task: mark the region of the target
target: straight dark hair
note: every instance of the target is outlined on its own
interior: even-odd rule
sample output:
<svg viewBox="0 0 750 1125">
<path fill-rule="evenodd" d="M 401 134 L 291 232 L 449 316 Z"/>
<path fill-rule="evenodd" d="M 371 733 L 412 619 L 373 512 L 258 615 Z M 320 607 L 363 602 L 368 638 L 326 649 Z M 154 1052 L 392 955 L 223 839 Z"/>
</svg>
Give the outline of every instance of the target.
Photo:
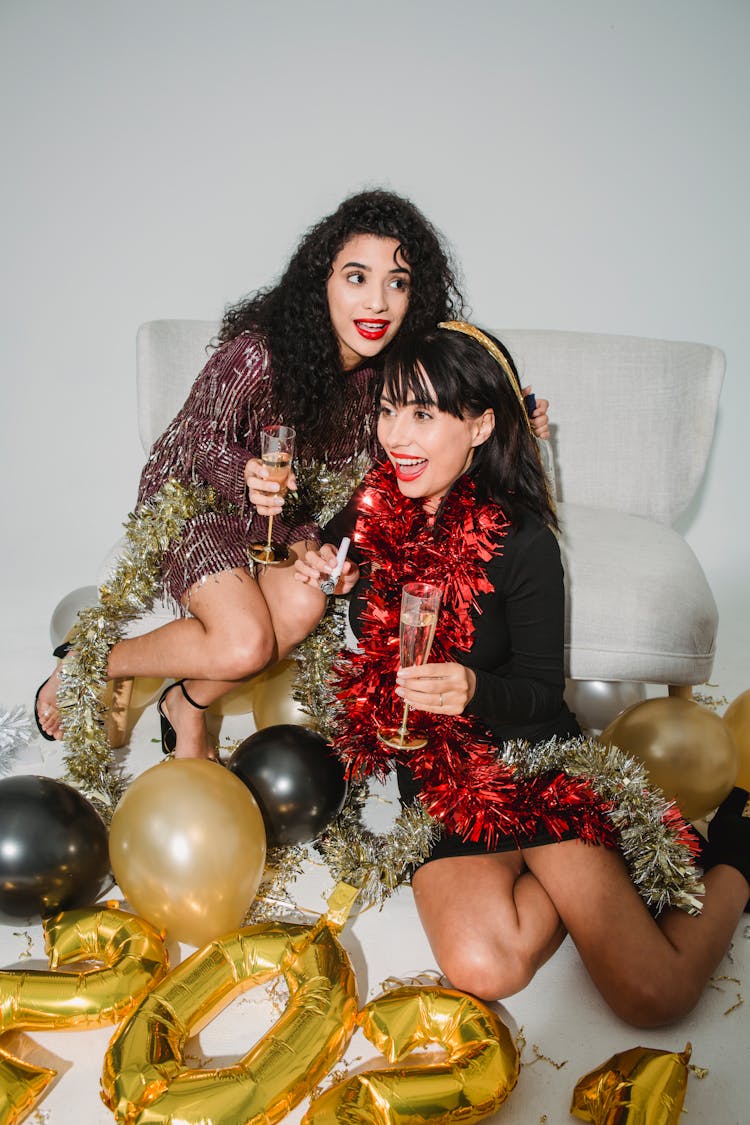
<svg viewBox="0 0 750 1125">
<path fill-rule="evenodd" d="M 535 438 L 527 422 L 523 408 L 506 372 L 481 343 L 458 331 L 436 329 L 423 333 L 398 336 L 385 358 L 383 372 L 383 391 L 394 404 L 403 405 L 413 401 L 425 407 L 431 406 L 460 419 L 480 417 L 488 408 L 494 412 L 495 424 L 493 432 L 486 442 L 477 447 L 467 474 L 475 483 L 479 496 L 500 503 L 510 519 L 520 526 L 523 516 L 522 507 L 538 514 L 546 524 L 557 530 L 557 518 L 550 497 Z M 487 333 L 508 361 L 519 393 L 521 384 L 513 358 L 501 341 Z"/>
</svg>

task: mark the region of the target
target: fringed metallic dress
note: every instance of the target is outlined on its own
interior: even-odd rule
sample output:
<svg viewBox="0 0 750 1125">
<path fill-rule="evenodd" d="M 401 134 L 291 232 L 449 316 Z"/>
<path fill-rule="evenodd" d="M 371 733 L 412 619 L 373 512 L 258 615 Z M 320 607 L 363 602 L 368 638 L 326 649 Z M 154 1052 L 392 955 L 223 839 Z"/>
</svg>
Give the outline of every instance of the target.
<svg viewBox="0 0 750 1125">
<path fill-rule="evenodd" d="M 256 334 L 244 333 L 218 348 L 197 378 L 182 409 L 154 445 L 140 480 L 138 502 L 149 500 L 171 477 L 186 485 L 211 485 L 217 498 L 215 509 L 192 518 L 179 541 L 165 552 L 162 568 L 164 590 L 178 604 L 195 583 L 219 571 L 247 566 L 247 544 L 266 537 L 267 519 L 254 513 L 245 493 L 244 467 L 250 457 L 260 456 L 259 433 L 263 427 L 280 421 L 273 404 L 273 363 L 266 341 Z M 296 468 L 298 495 L 287 499 L 282 514 L 274 520 L 274 537 L 285 545 L 307 538 L 318 539 L 318 526 L 343 506 L 371 463 L 376 447 L 374 419 L 374 371 L 369 368 L 342 374 L 341 397 L 331 421 L 331 442 L 324 458 L 313 460 L 303 434 L 298 432 Z"/>
</svg>

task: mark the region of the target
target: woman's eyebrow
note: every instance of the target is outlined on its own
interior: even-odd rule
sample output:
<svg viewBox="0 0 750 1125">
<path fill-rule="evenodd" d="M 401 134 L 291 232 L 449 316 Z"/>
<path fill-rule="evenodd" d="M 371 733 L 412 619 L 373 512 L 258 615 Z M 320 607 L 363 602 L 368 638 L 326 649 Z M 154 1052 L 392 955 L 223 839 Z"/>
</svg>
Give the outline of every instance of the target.
<svg viewBox="0 0 750 1125">
<path fill-rule="evenodd" d="M 351 261 L 346 263 L 344 263 L 340 268 L 342 269 L 357 268 L 371 273 L 372 267 L 360 262 Z M 405 267 L 396 266 L 391 269 L 388 272 L 392 274 L 404 274 L 410 277 L 410 270 Z"/>
</svg>

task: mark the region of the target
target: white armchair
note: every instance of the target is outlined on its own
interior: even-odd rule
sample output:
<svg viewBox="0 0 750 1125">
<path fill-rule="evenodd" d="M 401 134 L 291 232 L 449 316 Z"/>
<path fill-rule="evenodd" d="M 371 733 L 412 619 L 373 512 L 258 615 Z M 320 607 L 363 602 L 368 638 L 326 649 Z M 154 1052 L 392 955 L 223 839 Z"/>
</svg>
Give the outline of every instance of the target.
<svg viewBox="0 0 750 1125">
<path fill-rule="evenodd" d="M 704 344 L 555 331 L 509 330 L 499 332 L 517 361 L 522 379 L 552 400 L 552 442 L 567 589 L 566 672 L 574 680 L 632 681 L 668 685 L 672 694 L 689 694 L 692 686 L 708 680 L 714 659 L 718 614 L 707 580 L 695 555 L 673 524 L 691 503 L 703 478 L 711 445 L 726 361 L 722 351 Z"/>
<path fill-rule="evenodd" d="M 692 686 L 708 680 L 714 656 L 717 624 L 717 608 L 698 560 L 673 523 L 692 501 L 704 474 L 712 439 L 725 364 L 721 350 L 701 344 L 546 330 L 501 330 L 496 333 L 506 343 L 517 362 L 523 381 L 552 401 L 552 446 L 567 589 L 566 675 L 574 680 L 629 681 L 668 685 L 670 693 L 689 694 Z M 214 321 L 160 320 L 141 325 L 137 338 L 138 423 L 141 441 L 146 452 L 180 407 L 195 377 L 207 358 L 206 346 L 219 328 Z M 122 711 L 127 708 L 127 686 L 119 685 L 120 715 L 110 727 L 114 742 L 122 745 Z M 138 632 L 154 626 L 164 616 L 139 622 Z"/>
</svg>

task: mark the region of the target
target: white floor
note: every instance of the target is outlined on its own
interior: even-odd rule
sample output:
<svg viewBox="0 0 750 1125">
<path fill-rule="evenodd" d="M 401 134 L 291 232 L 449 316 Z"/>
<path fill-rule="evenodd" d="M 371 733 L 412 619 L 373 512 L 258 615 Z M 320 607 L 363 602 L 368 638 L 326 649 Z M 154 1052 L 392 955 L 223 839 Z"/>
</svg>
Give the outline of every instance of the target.
<svg viewBox="0 0 750 1125">
<path fill-rule="evenodd" d="M 744 1125 L 750 1120 L 747 1062 L 750 1037 L 750 914 L 738 924 L 732 947 L 717 971 L 716 979 L 690 1017 L 670 1027 L 652 1032 L 635 1031 L 614 1018 L 599 999 L 569 939 L 528 988 L 495 1008 L 514 1034 L 523 1034 L 520 1081 L 496 1116 L 507 1125 L 555 1125 L 572 1121 L 568 1108 L 576 1081 L 617 1052 L 640 1045 L 680 1052 L 689 1041 L 693 1048 L 692 1062 L 707 1073 L 690 1072 L 685 1103 L 688 1121 Z M 29 1061 L 54 1068 L 58 1075 L 27 1120 L 48 1125 L 104 1125 L 114 1118 L 99 1100 L 99 1076 L 111 1028 L 84 1032 L 10 1033 L 1 1044 Z M 403 888 L 381 911 L 365 910 L 350 919 L 341 938 L 354 963 L 362 1005 L 379 993 L 384 980 L 407 979 L 437 969 L 416 915 L 410 891 Z M 0 708 L 30 707 L 35 687 L 51 668 L 48 624 L 52 606 L 18 596 L 3 609 L 4 639 L 0 684 Z M 255 990 L 248 999 L 237 1001 L 189 1044 L 190 1055 L 208 1058 L 213 1066 L 229 1065 L 270 1029 L 276 1013 L 264 990 Z M 47 967 L 40 924 L 0 925 L 0 967 L 23 971 Z M 750 686 L 750 664 L 740 642 L 742 630 L 735 629 L 737 642 L 721 642 L 712 685 L 704 690 L 716 699 L 731 699 Z M 159 759 L 156 717 L 150 706 L 136 725 L 128 765 L 134 774 Z M 60 775 L 60 749 L 36 737 L 20 755 L 14 772 Z M 297 906 L 311 912 L 320 911 L 332 886 L 323 867 L 312 868 L 291 888 Z M 375 1059 L 375 1050 L 357 1033 L 344 1059 L 360 1070 Z M 237 738 L 250 733 L 250 720 L 236 717 L 225 721 L 225 736 Z M 171 944 L 169 951 L 172 965 L 193 950 Z M 307 1104 L 303 1102 L 287 1119 L 297 1123 Z"/>
</svg>

